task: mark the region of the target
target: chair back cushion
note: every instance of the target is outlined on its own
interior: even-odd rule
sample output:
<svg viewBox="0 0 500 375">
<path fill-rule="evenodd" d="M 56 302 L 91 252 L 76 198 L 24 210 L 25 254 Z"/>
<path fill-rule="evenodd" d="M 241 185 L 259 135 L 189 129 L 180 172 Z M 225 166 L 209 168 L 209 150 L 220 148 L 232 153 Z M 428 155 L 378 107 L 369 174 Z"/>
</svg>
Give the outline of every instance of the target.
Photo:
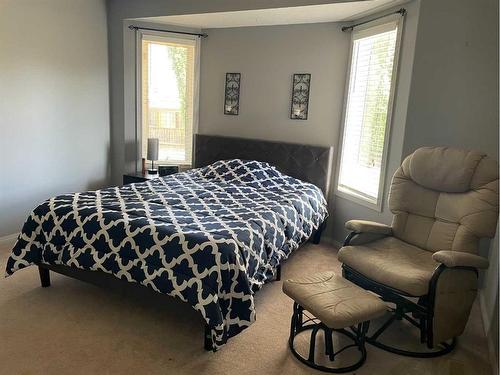
<svg viewBox="0 0 500 375">
<path fill-rule="evenodd" d="M 430 251 L 450 250 L 477 253 L 479 237 L 494 237 L 498 215 L 498 191 L 499 187 L 498 162 L 478 152 L 446 147 L 425 147 L 417 150 L 406 158 L 393 177 L 389 198 L 389 207 L 394 215 L 393 222 L 394 235 L 401 240 Z"/>
</svg>

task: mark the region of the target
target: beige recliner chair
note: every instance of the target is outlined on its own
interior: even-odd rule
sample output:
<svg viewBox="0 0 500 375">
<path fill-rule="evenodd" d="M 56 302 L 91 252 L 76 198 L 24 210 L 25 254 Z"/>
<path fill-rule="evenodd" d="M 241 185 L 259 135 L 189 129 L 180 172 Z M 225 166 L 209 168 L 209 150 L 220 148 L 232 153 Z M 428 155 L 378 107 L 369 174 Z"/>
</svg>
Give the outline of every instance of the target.
<svg viewBox="0 0 500 375">
<path fill-rule="evenodd" d="M 406 158 L 394 175 L 388 200 L 390 210 L 394 214 L 392 226 L 360 220 L 351 220 L 346 223 L 346 228 L 352 231 L 337 255 L 342 264 L 344 277 L 359 285 L 380 295 L 382 299 L 395 304 L 391 318 L 366 340 L 383 349 L 403 355 L 427 357 L 445 354 L 453 349 L 456 337 L 464 331 L 477 290 L 478 269 L 488 268 L 488 260 L 477 255 L 479 237 L 494 237 L 498 215 L 498 198 L 499 182 L 497 162 L 478 152 L 442 147 L 425 147 L 417 150 Z M 397 319 L 405 319 L 420 329 L 421 342 L 427 344 L 428 350 L 418 351 L 409 351 L 382 343 L 378 337 Z"/>
</svg>

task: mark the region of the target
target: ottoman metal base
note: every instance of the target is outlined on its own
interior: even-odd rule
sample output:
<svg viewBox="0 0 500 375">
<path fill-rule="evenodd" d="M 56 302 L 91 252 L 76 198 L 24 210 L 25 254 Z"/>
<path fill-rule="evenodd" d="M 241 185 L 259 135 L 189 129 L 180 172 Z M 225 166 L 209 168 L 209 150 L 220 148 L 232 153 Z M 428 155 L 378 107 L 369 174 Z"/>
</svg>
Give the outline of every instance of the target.
<svg viewBox="0 0 500 375">
<path fill-rule="evenodd" d="M 333 373 L 340 373 L 349 372 L 358 369 L 366 361 L 365 337 L 369 327 L 369 321 L 360 324 L 356 327 L 350 327 L 351 332 L 346 329 L 333 329 L 328 327 L 317 319 L 308 317 L 304 321 L 303 307 L 296 302 L 294 302 L 290 328 L 289 345 L 291 351 L 298 360 L 310 367 L 321 371 Z M 325 353 L 333 364 L 336 356 L 345 350 L 352 347 L 357 347 L 360 352 L 360 357 L 358 361 L 351 365 L 342 367 L 328 367 L 315 363 L 315 357 L 316 335 L 320 329 L 324 331 L 325 343 Z M 294 345 L 294 340 L 297 335 L 307 330 L 311 330 L 311 336 L 309 346 L 309 354 L 307 359 L 296 351 Z M 351 339 L 353 343 L 347 345 L 334 352 L 332 336 L 333 332 L 343 334 Z"/>
</svg>

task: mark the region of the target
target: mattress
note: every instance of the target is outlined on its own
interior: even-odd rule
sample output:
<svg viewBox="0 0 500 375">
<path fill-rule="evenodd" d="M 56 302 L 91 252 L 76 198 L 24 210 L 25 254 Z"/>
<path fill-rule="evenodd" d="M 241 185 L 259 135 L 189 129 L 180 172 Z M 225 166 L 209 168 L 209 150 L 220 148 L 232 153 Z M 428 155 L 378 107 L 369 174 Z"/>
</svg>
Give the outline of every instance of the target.
<svg viewBox="0 0 500 375">
<path fill-rule="evenodd" d="M 141 284 L 158 292 L 179 298 L 200 312 L 210 328 L 215 350 L 255 321 L 254 293 L 275 276 L 278 265 L 311 236 L 328 215 L 325 199 L 320 189 L 313 185 L 283 174 L 267 163 L 235 159 L 216 162 L 208 166 L 140 183 L 85 192 L 60 195 L 49 199 L 34 209 L 27 219 L 7 263 L 6 274 L 11 275 L 16 271 L 34 264 L 62 265 L 68 267 L 111 274 L 120 279 Z"/>
</svg>

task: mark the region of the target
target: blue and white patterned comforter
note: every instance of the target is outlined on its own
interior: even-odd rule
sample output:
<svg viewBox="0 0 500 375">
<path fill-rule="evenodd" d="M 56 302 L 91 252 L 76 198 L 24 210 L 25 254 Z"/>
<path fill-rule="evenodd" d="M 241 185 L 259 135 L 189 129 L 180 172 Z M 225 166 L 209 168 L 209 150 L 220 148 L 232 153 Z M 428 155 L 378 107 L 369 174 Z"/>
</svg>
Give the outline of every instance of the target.
<svg viewBox="0 0 500 375">
<path fill-rule="evenodd" d="M 209 166 L 141 183 L 80 193 L 65 194 L 49 199 L 35 209 L 27 219 L 7 264 L 7 276 L 28 265 L 44 263 L 109 273 L 120 279 L 139 283 L 158 292 L 178 297 L 200 312 L 211 329 L 215 349 L 221 345 L 255 321 L 254 294 L 265 282 L 272 279 L 280 262 L 305 241 L 327 216 L 326 202 L 320 189 L 313 185 L 282 174 L 267 163 L 235 159 L 215 163 Z"/>
</svg>

